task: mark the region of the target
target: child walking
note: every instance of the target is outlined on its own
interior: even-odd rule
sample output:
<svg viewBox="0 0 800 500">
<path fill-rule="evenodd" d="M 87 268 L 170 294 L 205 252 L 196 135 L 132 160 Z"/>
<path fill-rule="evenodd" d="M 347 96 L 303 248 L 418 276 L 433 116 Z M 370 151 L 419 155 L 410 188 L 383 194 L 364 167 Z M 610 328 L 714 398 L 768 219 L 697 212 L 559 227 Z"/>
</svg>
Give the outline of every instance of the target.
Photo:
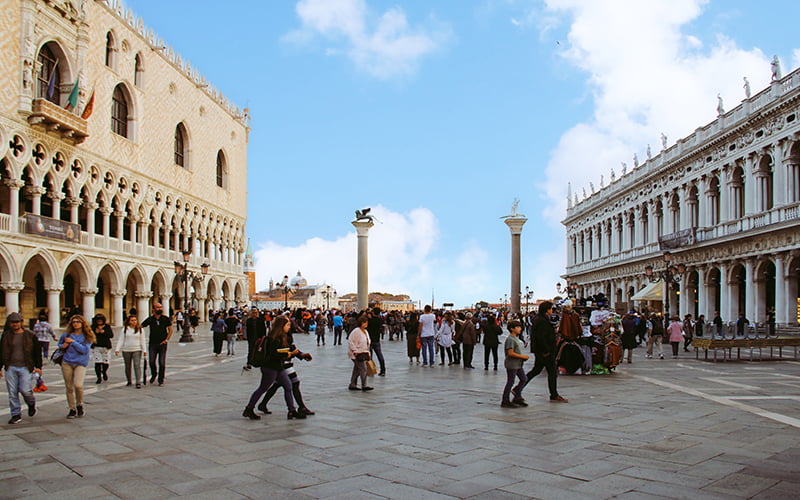
<svg viewBox="0 0 800 500">
<path fill-rule="evenodd" d="M 504 351 L 506 355 L 504 364 L 507 374 L 507 381 L 503 391 L 501 407 L 506 408 L 515 408 L 523 406 L 528 406 L 522 395 L 522 391 L 527 381 L 526 373 L 523 368 L 524 362 L 529 359 L 528 355 L 522 354 L 523 342 L 519 339 L 522 329 L 521 321 L 513 320 L 508 323 L 509 336 L 506 340 L 504 346 Z M 518 377 L 519 381 L 516 386 L 512 389 L 514 382 Z M 511 392 L 514 396 L 514 400 L 510 400 Z"/>
</svg>

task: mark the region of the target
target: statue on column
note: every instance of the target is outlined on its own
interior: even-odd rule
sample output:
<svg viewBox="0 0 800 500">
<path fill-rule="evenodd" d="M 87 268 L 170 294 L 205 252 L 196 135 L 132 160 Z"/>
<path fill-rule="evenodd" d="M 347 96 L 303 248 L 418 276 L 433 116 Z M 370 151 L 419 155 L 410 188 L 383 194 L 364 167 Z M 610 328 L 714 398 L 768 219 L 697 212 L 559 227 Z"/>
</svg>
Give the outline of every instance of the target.
<svg viewBox="0 0 800 500">
<path fill-rule="evenodd" d="M 747 99 L 751 98 L 751 89 L 749 81 L 747 77 L 743 77 L 744 83 L 743 87 L 745 92 L 745 95 Z"/>
<path fill-rule="evenodd" d="M 771 70 L 772 72 L 771 77 L 771 81 L 774 82 L 779 80 L 782 78 L 780 62 L 776 54 L 771 61 Z"/>
</svg>

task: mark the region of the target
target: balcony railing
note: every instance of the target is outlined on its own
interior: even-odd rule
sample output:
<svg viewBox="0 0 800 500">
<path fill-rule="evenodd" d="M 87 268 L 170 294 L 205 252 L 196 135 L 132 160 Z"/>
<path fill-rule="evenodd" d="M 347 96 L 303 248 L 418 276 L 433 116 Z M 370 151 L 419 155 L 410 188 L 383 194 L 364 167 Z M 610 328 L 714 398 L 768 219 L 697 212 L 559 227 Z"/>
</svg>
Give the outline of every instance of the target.
<svg viewBox="0 0 800 500">
<path fill-rule="evenodd" d="M 88 135 L 87 121 L 65 109 L 45 99 L 40 98 L 32 100 L 32 112 L 28 118 L 28 122 L 32 125 L 36 125 L 43 126 L 48 132 L 56 132 L 60 134 L 62 139 L 71 141 L 77 144 L 83 142 Z"/>
</svg>

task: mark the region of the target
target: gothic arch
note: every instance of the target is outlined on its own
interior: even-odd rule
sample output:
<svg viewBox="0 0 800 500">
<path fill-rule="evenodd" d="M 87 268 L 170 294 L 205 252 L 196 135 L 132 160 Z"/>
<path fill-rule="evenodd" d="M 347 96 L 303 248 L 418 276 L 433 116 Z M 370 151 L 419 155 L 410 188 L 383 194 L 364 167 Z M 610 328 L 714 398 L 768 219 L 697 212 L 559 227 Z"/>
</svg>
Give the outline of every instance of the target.
<svg viewBox="0 0 800 500">
<path fill-rule="evenodd" d="M 4 281 L 8 282 L 9 281 L 14 282 L 19 281 L 19 271 L 14 260 L 13 256 L 9 251 L 4 244 L 0 243 L 0 282 Z"/>
<path fill-rule="evenodd" d="M 23 274 L 30 264 L 37 262 L 39 263 L 43 272 L 44 283 L 47 288 L 59 284 L 56 281 L 60 276 L 59 266 L 56 260 L 48 250 L 39 248 L 32 251 L 23 259 Z"/>
</svg>

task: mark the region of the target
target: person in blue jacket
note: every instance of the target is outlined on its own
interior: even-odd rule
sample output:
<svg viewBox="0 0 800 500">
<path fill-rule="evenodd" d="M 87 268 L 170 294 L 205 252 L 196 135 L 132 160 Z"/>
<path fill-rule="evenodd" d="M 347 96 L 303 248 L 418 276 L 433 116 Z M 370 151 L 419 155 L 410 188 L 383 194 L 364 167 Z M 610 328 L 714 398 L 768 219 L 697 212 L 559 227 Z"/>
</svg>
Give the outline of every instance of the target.
<svg viewBox="0 0 800 500">
<path fill-rule="evenodd" d="M 67 400 L 69 407 L 68 419 L 84 416 L 83 396 L 84 390 L 83 385 L 92 345 L 96 341 L 95 336 L 87 320 L 81 315 L 73 315 L 65 331 L 58 341 L 58 346 L 65 350 L 62 360 L 61 367 L 66 389 Z"/>
</svg>

